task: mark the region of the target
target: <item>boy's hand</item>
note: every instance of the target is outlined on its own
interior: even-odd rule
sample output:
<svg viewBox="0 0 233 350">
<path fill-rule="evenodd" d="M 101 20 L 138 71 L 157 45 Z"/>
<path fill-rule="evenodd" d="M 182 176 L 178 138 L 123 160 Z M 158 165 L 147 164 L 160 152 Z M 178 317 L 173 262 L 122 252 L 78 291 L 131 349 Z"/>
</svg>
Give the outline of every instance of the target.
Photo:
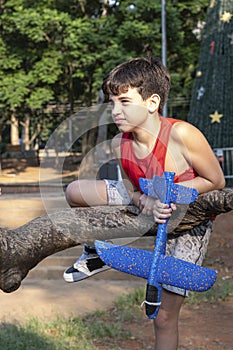
<svg viewBox="0 0 233 350">
<path fill-rule="evenodd" d="M 171 203 L 170 208 L 168 204 L 164 204 L 158 199 L 153 198 L 144 194 L 142 194 L 139 199 L 139 208 L 144 215 L 148 215 L 149 216 L 153 215 L 155 222 L 159 224 L 160 223 L 165 223 L 167 218 L 170 218 L 172 214 L 173 210 L 176 210 L 176 205 L 173 203 Z"/>
<path fill-rule="evenodd" d="M 166 221 L 166 219 L 171 217 L 173 210 L 176 210 L 176 205 L 173 203 L 170 204 L 170 208 L 168 204 L 163 203 L 158 199 L 157 198 L 154 202 L 153 208 L 152 213 L 153 211 L 153 216 L 156 223 L 161 224 L 159 223 L 164 224 Z"/>
<path fill-rule="evenodd" d="M 155 200 L 155 199 L 151 197 L 144 194 L 142 194 L 139 198 L 138 206 L 142 213 L 149 216 L 153 215 L 153 208 Z"/>
</svg>

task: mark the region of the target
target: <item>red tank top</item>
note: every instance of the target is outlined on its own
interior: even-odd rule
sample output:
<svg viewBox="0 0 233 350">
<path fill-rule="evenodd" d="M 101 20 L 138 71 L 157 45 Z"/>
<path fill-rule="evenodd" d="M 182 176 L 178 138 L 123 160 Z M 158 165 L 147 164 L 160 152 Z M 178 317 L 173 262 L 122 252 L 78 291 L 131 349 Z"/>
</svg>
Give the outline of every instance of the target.
<svg viewBox="0 0 233 350">
<path fill-rule="evenodd" d="M 135 154 L 133 148 L 133 134 L 129 132 L 130 133 L 123 133 L 121 143 L 121 157 L 122 167 L 134 186 L 139 190 L 140 189 L 138 181 L 140 177 L 145 178 L 152 179 L 154 175 L 162 176 L 164 171 L 165 162 L 169 137 L 173 124 L 181 121 L 176 119 L 160 117 L 161 124 L 158 136 L 153 149 L 151 153 L 146 157 L 142 159 L 138 158 Z M 183 173 L 179 175 L 176 175 L 174 181 L 179 182 L 185 181 L 193 178 L 197 176 L 197 175 L 193 168 L 191 167 Z"/>
</svg>

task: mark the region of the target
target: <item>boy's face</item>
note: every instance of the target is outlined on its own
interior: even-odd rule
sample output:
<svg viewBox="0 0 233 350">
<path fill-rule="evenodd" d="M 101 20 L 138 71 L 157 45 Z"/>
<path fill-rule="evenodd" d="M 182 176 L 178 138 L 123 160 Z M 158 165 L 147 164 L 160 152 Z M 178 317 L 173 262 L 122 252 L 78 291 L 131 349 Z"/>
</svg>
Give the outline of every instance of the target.
<svg viewBox="0 0 233 350">
<path fill-rule="evenodd" d="M 141 96 L 138 92 L 136 88 L 129 88 L 127 92 L 120 94 L 116 96 L 112 95 L 110 96 L 110 100 L 112 104 L 112 114 L 114 122 L 118 127 L 120 131 L 125 132 L 129 132 L 134 130 L 134 129 L 143 125 L 147 119 L 149 114 L 149 99 L 144 101 Z"/>
</svg>

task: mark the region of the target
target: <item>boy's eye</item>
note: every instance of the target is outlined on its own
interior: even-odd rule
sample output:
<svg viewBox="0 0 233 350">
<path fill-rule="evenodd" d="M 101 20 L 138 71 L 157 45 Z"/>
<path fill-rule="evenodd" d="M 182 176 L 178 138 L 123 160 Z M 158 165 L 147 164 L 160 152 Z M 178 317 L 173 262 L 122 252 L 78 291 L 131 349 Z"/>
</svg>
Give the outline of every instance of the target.
<svg viewBox="0 0 233 350">
<path fill-rule="evenodd" d="M 125 105 L 126 104 L 130 103 L 130 101 L 126 99 L 122 99 L 124 100 L 121 100 L 121 103 Z"/>
</svg>

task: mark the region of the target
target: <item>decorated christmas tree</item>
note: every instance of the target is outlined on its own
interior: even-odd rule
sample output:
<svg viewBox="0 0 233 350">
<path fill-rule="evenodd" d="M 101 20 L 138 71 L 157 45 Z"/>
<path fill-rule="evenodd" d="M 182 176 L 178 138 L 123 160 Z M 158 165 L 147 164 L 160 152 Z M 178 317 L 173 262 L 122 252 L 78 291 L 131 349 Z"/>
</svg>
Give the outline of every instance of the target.
<svg viewBox="0 0 233 350">
<path fill-rule="evenodd" d="M 188 121 L 193 124 L 203 132 L 207 138 L 212 148 L 229 148 L 233 147 L 233 0 L 211 0 L 209 5 L 205 27 L 203 33 L 199 62 L 198 66 L 195 72 L 195 81 L 192 96 Z"/>
</svg>

